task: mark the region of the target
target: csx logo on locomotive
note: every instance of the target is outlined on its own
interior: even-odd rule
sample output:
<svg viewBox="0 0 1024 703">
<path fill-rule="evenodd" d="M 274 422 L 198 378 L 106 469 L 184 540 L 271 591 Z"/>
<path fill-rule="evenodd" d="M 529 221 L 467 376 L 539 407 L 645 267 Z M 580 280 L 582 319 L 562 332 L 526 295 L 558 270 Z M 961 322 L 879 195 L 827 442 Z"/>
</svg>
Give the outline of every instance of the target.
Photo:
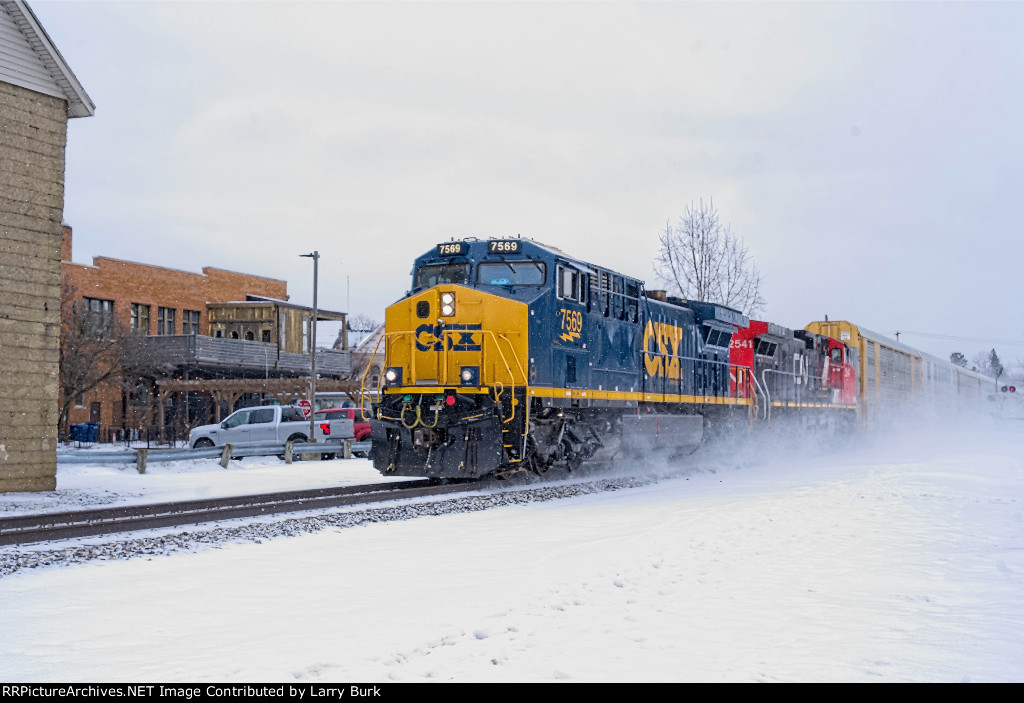
<svg viewBox="0 0 1024 703">
<path fill-rule="evenodd" d="M 474 331 L 482 331 L 482 324 L 458 324 L 436 325 L 426 324 L 419 326 L 416 330 L 416 348 L 420 351 L 444 351 L 445 345 L 449 351 L 481 351 L 480 339 L 474 335 Z M 443 340 L 447 340 L 446 345 Z"/>
<path fill-rule="evenodd" d="M 644 363 L 647 373 L 652 377 L 664 376 L 669 379 L 679 379 L 681 375 L 679 353 L 684 333 L 683 329 L 677 326 L 661 322 L 649 321 L 645 328 L 643 337 Z"/>
</svg>

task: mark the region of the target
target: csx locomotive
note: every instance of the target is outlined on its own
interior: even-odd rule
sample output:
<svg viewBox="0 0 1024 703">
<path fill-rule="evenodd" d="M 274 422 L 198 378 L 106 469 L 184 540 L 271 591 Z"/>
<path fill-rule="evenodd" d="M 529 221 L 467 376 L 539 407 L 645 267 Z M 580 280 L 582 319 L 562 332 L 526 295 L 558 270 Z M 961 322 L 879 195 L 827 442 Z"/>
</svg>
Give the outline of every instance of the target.
<svg viewBox="0 0 1024 703">
<path fill-rule="evenodd" d="M 525 238 L 481 240 L 471 238 L 441 243 L 415 260 L 410 293 L 386 309 L 384 344 L 385 364 L 371 422 L 373 463 L 382 474 L 451 479 L 528 472 L 542 474 L 552 467 L 575 468 L 586 459 L 692 451 L 709 431 L 782 416 L 797 416 L 833 426 L 851 419 L 857 410 L 854 351 L 847 344 L 810 332 L 754 321 L 726 306 L 667 298 L 662 291 L 648 291 L 640 280 L 580 260 L 550 246 Z"/>
</svg>

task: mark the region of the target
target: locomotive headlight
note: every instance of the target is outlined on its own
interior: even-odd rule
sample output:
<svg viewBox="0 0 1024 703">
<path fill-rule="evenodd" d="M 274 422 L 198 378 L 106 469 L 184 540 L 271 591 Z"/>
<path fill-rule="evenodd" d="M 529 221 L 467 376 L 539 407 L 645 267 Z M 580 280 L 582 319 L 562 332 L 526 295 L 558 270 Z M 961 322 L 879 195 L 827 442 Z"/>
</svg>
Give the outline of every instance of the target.
<svg viewBox="0 0 1024 703">
<path fill-rule="evenodd" d="M 453 316 L 455 312 L 455 295 L 451 292 L 446 292 L 441 294 L 441 312 L 442 316 L 449 317 Z"/>
<path fill-rule="evenodd" d="M 475 386 L 479 385 L 479 366 L 462 366 L 461 368 L 460 377 L 461 385 L 466 386 Z"/>
<path fill-rule="evenodd" d="M 397 385 L 401 385 L 402 381 L 402 371 L 401 367 L 388 367 L 384 373 L 385 386 Z"/>
</svg>

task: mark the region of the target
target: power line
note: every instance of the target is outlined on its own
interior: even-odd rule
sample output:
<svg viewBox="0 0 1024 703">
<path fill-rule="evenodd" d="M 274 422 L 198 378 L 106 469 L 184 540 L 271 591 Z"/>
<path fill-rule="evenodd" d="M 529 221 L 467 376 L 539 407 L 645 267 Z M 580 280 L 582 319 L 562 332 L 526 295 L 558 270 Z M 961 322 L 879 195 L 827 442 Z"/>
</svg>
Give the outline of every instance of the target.
<svg viewBox="0 0 1024 703">
<path fill-rule="evenodd" d="M 899 334 L 907 334 L 939 339 L 951 340 L 969 342 L 978 342 L 988 344 L 995 344 L 1017 346 L 1024 346 L 1024 340 L 1012 340 L 968 337 L 921 332 L 916 332 L 901 330 Z"/>
</svg>

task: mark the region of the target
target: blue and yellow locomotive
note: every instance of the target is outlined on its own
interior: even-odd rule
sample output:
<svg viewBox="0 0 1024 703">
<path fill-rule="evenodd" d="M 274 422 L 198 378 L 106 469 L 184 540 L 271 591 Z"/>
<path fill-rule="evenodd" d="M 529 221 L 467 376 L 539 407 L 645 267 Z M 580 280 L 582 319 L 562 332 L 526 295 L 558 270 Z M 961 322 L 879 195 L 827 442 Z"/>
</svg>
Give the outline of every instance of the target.
<svg viewBox="0 0 1024 703">
<path fill-rule="evenodd" d="M 442 243 L 415 260 L 410 293 L 385 311 L 385 366 L 371 422 L 373 465 L 385 475 L 468 478 L 525 471 L 542 474 L 555 465 L 572 469 L 585 460 L 656 449 L 684 453 L 699 444 L 707 426 L 732 417 L 746 418 L 753 400 L 736 392 L 736 374 L 745 370 L 729 366 L 731 334 L 749 324 L 746 316 L 726 307 L 667 298 L 659 291 L 646 291 L 642 281 L 582 261 L 533 240 L 516 238 L 488 240 L 466 239 Z"/>
</svg>

